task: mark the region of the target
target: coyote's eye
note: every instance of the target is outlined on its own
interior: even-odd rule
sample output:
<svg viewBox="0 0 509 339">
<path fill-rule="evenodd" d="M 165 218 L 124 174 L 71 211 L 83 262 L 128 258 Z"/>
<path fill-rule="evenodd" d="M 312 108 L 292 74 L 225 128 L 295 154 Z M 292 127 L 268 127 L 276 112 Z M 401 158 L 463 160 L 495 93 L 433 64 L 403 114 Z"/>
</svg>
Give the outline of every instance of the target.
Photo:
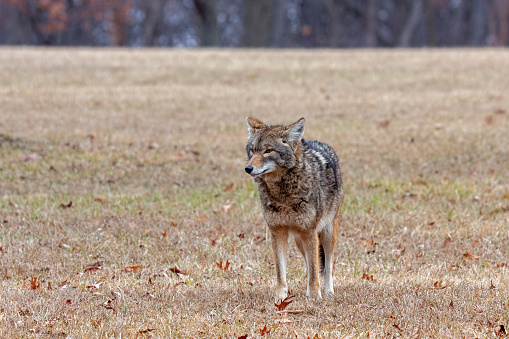
<svg viewBox="0 0 509 339">
<path fill-rule="evenodd" d="M 268 154 L 269 153 L 273 152 L 273 150 L 271 149 L 267 149 L 267 151 L 266 149 L 264 153 Z"/>
</svg>

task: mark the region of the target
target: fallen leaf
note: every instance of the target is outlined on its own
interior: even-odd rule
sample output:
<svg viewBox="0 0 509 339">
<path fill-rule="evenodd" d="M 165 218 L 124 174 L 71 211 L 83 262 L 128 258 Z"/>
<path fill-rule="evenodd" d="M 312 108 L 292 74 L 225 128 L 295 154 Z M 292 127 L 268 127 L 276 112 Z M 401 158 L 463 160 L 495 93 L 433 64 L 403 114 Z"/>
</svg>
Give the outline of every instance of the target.
<svg viewBox="0 0 509 339">
<path fill-rule="evenodd" d="M 83 272 L 87 273 L 88 272 L 94 272 L 100 269 L 102 269 L 102 265 L 101 262 L 94 262 L 96 263 L 89 264 L 84 267 Z"/>
<path fill-rule="evenodd" d="M 28 308 L 24 310 L 22 309 L 19 310 L 19 315 L 22 316 L 27 316 L 31 315 L 31 313 L 29 309 Z"/>
<path fill-rule="evenodd" d="M 208 216 L 204 215 L 203 215 L 199 213 L 198 218 L 194 219 L 195 222 L 203 222 L 209 219 Z"/>
<path fill-rule="evenodd" d="M 468 252 L 463 254 L 463 258 L 464 257 L 470 260 L 477 259 L 475 260 L 479 259 L 479 256 L 475 256 L 473 253 L 468 251 Z"/>
<path fill-rule="evenodd" d="M 452 239 L 450 237 L 446 237 L 443 242 L 442 244 L 442 248 L 443 248 L 452 243 L 453 243 Z"/>
<path fill-rule="evenodd" d="M 159 144 L 155 142 L 150 142 L 147 147 L 150 150 L 154 149 L 158 149 L 159 148 Z"/>
<path fill-rule="evenodd" d="M 367 248 L 367 254 L 371 254 L 375 253 L 376 249 L 376 247 L 378 244 L 379 243 L 375 243 L 373 239 L 369 239 L 361 238 L 359 241 L 361 244 Z"/>
<path fill-rule="evenodd" d="M 95 203 L 96 202 L 100 202 L 98 203 L 104 204 L 105 202 L 103 199 L 99 198 L 94 198 Z"/>
<path fill-rule="evenodd" d="M 169 269 L 172 272 L 176 274 L 188 275 L 188 272 L 180 269 L 179 267 L 175 265 L 174 267 Z"/>
<path fill-rule="evenodd" d="M 378 123 L 378 126 L 381 128 L 386 129 L 388 128 L 390 124 L 390 120 L 385 120 L 383 121 Z"/>
<path fill-rule="evenodd" d="M 246 335 L 240 336 L 239 335 L 238 339 L 247 339 L 248 337 L 247 333 Z"/>
<path fill-rule="evenodd" d="M 296 296 L 294 295 L 288 295 L 285 299 L 281 300 L 279 304 L 275 303 L 275 305 L 279 311 L 281 311 L 285 310 L 288 305 L 294 301 L 292 300 L 290 300 Z"/>
<path fill-rule="evenodd" d="M 168 223 L 171 224 L 169 225 L 176 228 L 177 227 L 177 223 L 173 222 Z"/>
<path fill-rule="evenodd" d="M 403 253 L 404 255 L 405 249 L 406 251 L 406 246 L 397 245 L 397 247 L 392 250 L 392 253 L 395 257 L 399 258 Z"/>
<path fill-rule="evenodd" d="M 60 204 L 59 208 L 64 208 L 62 209 L 71 208 L 73 204 L 73 203 L 71 200 L 69 203 L 65 204 L 64 203 Z"/>
<path fill-rule="evenodd" d="M 373 239 L 368 239 L 362 238 L 358 241 L 366 247 L 370 247 L 375 245 L 373 244 L 375 244 Z"/>
<path fill-rule="evenodd" d="M 112 300 L 107 300 L 109 301 L 104 302 L 102 306 L 106 309 L 111 310 L 116 314 L 116 309 L 111 306 L 112 302 Z"/>
<path fill-rule="evenodd" d="M 223 268 L 223 264 L 222 260 L 218 263 L 216 263 L 217 267 L 222 270 L 225 271 L 229 268 L 230 264 L 229 260 L 227 260 L 224 267 Z"/>
<path fill-rule="evenodd" d="M 144 330 L 139 330 L 137 333 L 136 338 L 140 335 L 141 335 L 157 330 L 154 328 L 148 328 Z"/>
<path fill-rule="evenodd" d="M 267 330 L 267 326 L 265 324 L 264 328 L 259 330 L 260 331 L 260 335 L 263 336 L 267 334 L 267 335 L 270 334 L 270 330 Z"/>
<path fill-rule="evenodd" d="M 277 318 L 273 321 L 277 324 L 279 323 L 282 324 L 290 324 L 294 322 L 290 320 L 289 319 L 285 317 L 283 318 Z"/>
<path fill-rule="evenodd" d="M 399 324 L 398 326 L 395 322 L 392 326 L 401 332 L 403 331 L 399 326 Z"/>
<path fill-rule="evenodd" d="M 496 288 L 493 283 L 491 279 L 490 281 L 490 285 L 489 289 L 495 289 Z"/>
<path fill-rule="evenodd" d="M 40 288 L 40 282 L 37 282 L 37 277 L 32 277 L 30 280 L 30 289 L 35 290 L 39 290 Z"/>
<path fill-rule="evenodd" d="M 88 290 L 89 288 L 89 290 L 92 289 L 99 289 L 100 287 L 104 282 L 102 281 L 98 281 L 97 283 L 90 285 L 86 286 Z"/>
<path fill-rule="evenodd" d="M 448 283 L 450 284 L 443 284 L 443 281 L 436 281 L 436 283 L 435 281 L 433 285 L 434 287 L 432 288 L 437 289 L 444 289 L 450 286 L 452 284 Z"/>
<path fill-rule="evenodd" d="M 362 279 L 370 281 L 374 281 L 373 275 L 369 275 L 365 273 L 363 273 Z"/>
<path fill-rule="evenodd" d="M 223 192 L 225 192 L 233 190 L 234 186 L 234 183 L 232 183 L 228 184 L 228 185 L 224 187 Z"/>
<path fill-rule="evenodd" d="M 72 303 L 70 299 L 67 299 L 66 301 L 66 305 L 71 305 Z"/>
<path fill-rule="evenodd" d="M 165 228 L 164 230 L 161 234 L 164 239 L 167 235 L 167 231 Z"/>
<path fill-rule="evenodd" d="M 233 207 L 233 203 L 230 202 L 230 200 L 227 200 L 225 204 L 221 207 L 221 211 L 225 212 L 223 213 L 228 213 L 229 210 Z"/>
<path fill-rule="evenodd" d="M 142 268 L 142 266 L 141 265 L 138 265 L 134 266 L 129 266 L 124 268 L 125 271 L 128 272 L 136 272 L 137 270 Z"/>
</svg>

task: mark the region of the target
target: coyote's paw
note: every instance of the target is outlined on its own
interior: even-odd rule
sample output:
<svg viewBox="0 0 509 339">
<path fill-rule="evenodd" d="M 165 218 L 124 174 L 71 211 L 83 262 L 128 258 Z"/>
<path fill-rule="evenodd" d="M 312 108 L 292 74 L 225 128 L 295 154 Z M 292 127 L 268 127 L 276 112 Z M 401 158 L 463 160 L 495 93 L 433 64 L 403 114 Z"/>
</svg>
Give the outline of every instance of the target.
<svg viewBox="0 0 509 339">
<path fill-rule="evenodd" d="M 329 288 L 331 289 L 326 289 L 324 292 L 325 295 L 328 296 L 332 296 L 334 295 L 334 291 L 333 288 Z"/>
<path fill-rule="evenodd" d="M 280 301 L 285 299 L 288 295 L 288 289 L 286 288 L 281 288 L 276 290 L 275 300 L 276 302 L 280 302 Z"/>
<path fill-rule="evenodd" d="M 321 299 L 322 297 L 321 292 L 318 288 L 318 290 L 308 290 L 306 294 L 306 296 L 311 298 L 314 299 Z"/>
</svg>

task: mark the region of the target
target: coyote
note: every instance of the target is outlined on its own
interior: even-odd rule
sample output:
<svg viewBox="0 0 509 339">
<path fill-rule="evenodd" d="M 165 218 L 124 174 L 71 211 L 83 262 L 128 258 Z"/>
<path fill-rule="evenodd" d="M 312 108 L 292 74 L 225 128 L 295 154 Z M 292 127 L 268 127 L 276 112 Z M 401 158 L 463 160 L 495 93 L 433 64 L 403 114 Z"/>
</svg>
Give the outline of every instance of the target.
<svg viewBox="0 0 509 339">
<path fill-rule="evenodd" d="M 325 294 L 334 294 L 332 276 L 334 249 L 337 241 L 343 196 L 342 180 L 337 155 L 329 145 L 316 141 L 310 141 L 302 139 L 305 127 L 304 117 L 289 126 L 275 125 L 270 127 L 251 115 L 247 120 L 249 136 L 246 149 L 248 160 L 245 171 L 254 178 L 258 188 L 263 214 L 271 234 L 272 246 L 275 258 L 277 279 L 276 300 L 284 299 L 289 294 L 286 279 L 288 236 L 293 234 L 297 247 L 305 259 L 307 272 L 307 296 L 321 298 L 320 284 L 318 274 L 320 257 L 320 271 L 324 274 Z"/>
</svg>

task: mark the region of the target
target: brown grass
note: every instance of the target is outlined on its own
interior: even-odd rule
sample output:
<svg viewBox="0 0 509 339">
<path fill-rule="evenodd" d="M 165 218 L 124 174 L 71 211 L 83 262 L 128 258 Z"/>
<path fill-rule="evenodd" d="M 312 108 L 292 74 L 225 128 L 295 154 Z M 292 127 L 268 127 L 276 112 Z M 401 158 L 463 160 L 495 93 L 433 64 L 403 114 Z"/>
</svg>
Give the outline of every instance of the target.
<svg viewBox="0 0 509 339">
<path fill-rule="evenodd" d="M 222 51 L 116 50 L 2 48 L 0 58 L 0 338 L 11 337 L 125 337 L 216 338 L 259 337 L 265 325 L 271 338 L 405 337 L 424 338 L 493 338 L 504 335 L 499 326 L 509 327 L 509 95 L 509 52 L 505 50 Z M 346 194 L 341 235 L 336 252 L 334 297 L 312 302 L 305 297 L 304 261 L 292 245 L 288 277 L 296 300 L 287 308 L 304 312 L 286 316 L 293 323 L 281 324 L 273 302 L 275 280 L 273 261 L 255 186 L 243 172 L 247 132 L 245 117 L 252 114 L 271 123 L 290 123 L 303 116 L 307 119 L 306 137 L 330 143 L 340 156 Z M 215 264 L 221 261 L 230 265 L 223 271 Z"/>
</svg>

